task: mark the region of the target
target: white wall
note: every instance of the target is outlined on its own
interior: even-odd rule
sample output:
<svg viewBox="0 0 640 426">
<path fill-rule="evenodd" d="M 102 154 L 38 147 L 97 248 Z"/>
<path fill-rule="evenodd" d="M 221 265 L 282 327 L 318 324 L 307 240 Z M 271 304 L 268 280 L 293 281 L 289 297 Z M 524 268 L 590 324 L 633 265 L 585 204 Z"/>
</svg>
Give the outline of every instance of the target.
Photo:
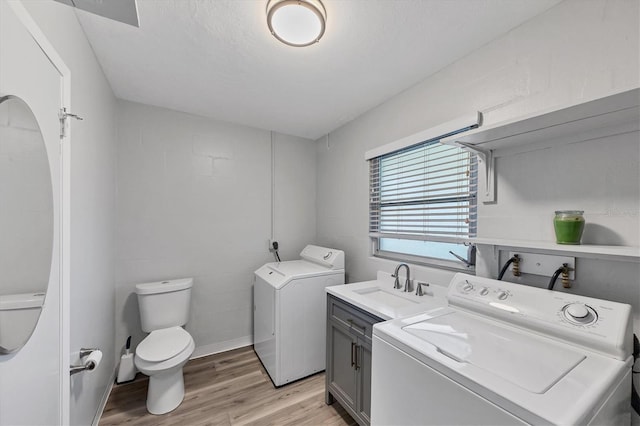
<svg viewBox="0 0 640 426">
<path fill-rule="evenodd" d="M 272 157 L 270 132 L 149 106 L 119 100 L 118 105 L 118 167 L 116 333 L 117 349 L 123 345 L 128 335 L 132 335 L 134 348 L 142 339 L 137 301 L 134 291 L 136 283 L 184 277 L 194 277 L 191 318 L 186 327 L 196 342 L 196 356 L 249 344 L 252 340 L 252 295 L 253 271 L 274 258 L 268 251 L 268 240 L 271 235 L 271 169 Z M 315 242 L 315 149 L 313 141 L 274 133 L 274 236 L 280 242 L 282 260 L 296 258 L 306 244 Z"/>
<path fill-rule="evenodd" d="M 280 244 L 279 253 L 282 260 L 298 259 L 301 251 L 307 244 L 315 243 L 316 237 L 316 160 L 315 145 L 298 137 L 281 134 L 275 134 L 275 142 L 273 150 L 274 160 L 274 185 L 273 189 L 274 203 L 274 223 L 273 236 Z"/>
<path fill-rule="evenodd" d="M 368 231 L 368 166 L 364 158 L 365 151 L 474 111 L 482 111 L 487 125 L 553 106 L 604 95 L 612 91 L 639 86 L 639 5 L 638 1 L 568 0 L 445 68 L 416 86 L 396 96 L 316 142 L 318 157 L 318 243 L 345 249 L 349 282 L 373 279 L 377 269 L 390 271 L 396 263 L 371 258 Z M 505 152 L 497 161 L 498 203 L 479 207 L 479 235 L 551 240 L 553 233 L 551 224 L 554 209 L 585 208 L 587 220 L 612 231 L 598 234 L 600 239 L 618 234 L 607 242 L 639 245 L 638 220 L 640 209 L 638 132 L 627 136 L 530 152 Z M 639 312 L 640 294 L 638 288 L 639 265 L 635 263 L 590 261 L 579 263 L 578 281 L 573 289 L 576 293 L 635 303 L 636 319 Z M 415 268 L 419 274 L 426 274 L 431 282 L 445 284 L 452 273 Z M 496 266 L 480 268 L 496 270 Z"/>
<path fill-rule="evenodd" d="M 24 1 L 25 6 L 71 71 L 71 111 L 84 117 L 84 121 L 72 123 L 71 158 L 71 304 L 70 321 L 71 353 L 77 352 L 81 347 L 98 347 L 106 353 L 101 365 L 95 372 L 73 376 L 71 382 L 71 424 L 88 424 L 92 422 L 101 401 L 110 386 L 114 368 L 114 359 L 109 355 L 114 353 L 114 264 L 115 180 L 115 99 L 108 83 L 79 24 L 72 8 L 52 1 Z M 37 386 L 37 378 L 25 378 Z"/>
<path fill-rule="evenodd" d="M 318 243 L 345 250 L 348 282 L 374 279 L 376 270 L 392 271 L 397 262 L 370 258 L 368 231 L 368 168 L 364 156 L 365 151 L 474 111 L 483 111 L 485 126 L 547 108 L 640 86 L 639 56 L 640 52 L 639 5 L 638 1 L 568 0 L 449 66 L 412 88 L 394 97 L 316 142 L 318 156 L 317 217 Z M 478 236 L 553 241 L 552 218 L 555 209 L 584 209 L 587 222 L 584 239 L 590 243 L 640 245 L 640 135 L 636 133 L 544 149 L 540 145 L 519 149 L 497 150 L 497 204 L 480 205 L 478 211 Z M 574 287 L 565 291 L 558 282 L 556 290 L 632 304 L 634 312 L 634 332 L 640 335 L 640 263 L 577 259 Z M 495 253 L 490 249 L 478 252 L 478 274 L 495 277 L 500 266 L 509 257 L 507 252 Z M 418 278 L 446 286 L 452 272 L 420 267 L 411 267 Z M 513 281 L 543 287 L 549 278 L 525 275 Z"/>
</svg>

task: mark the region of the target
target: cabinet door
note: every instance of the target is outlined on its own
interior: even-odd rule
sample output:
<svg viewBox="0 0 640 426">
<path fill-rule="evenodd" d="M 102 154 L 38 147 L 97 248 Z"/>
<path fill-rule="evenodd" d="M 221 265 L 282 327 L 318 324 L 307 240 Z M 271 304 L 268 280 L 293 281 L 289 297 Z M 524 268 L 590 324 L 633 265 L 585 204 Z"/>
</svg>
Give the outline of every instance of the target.
<svg viewBox="0 0 640 426">
<path fill-rule="evenodd" d="M 329 334 L 329 345 L 327 349 L 330 349 L 327 368 L 327 382 L 332 393 L 338 393 L 338 396 L 354 410 L 356 409 L 357 370 L 354 368 L 356 352 L 356 339 L 350 335 L 348 330 L 338 325 L 333 322 L 329 322 L 328 332 Z"/>
<path fill-rule="evenodd" d="M 366 424 L 370 424 L 371 402 L 371 383 L 372 361 L 372 346 L 368 339 L 358 339 L 358 384 L 358 400 L 357 409 L 359 414 Z"/>
</svg>

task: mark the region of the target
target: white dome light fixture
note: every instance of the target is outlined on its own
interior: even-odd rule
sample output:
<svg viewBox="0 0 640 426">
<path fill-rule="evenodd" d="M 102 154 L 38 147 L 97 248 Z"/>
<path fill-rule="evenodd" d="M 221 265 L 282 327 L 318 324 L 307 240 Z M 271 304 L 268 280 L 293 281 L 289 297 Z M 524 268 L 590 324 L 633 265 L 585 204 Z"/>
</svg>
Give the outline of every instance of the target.
<svg viewBox="0 0 640 426">
<path fill-rule="evenodd" d="M 319 41 L 324 34 L 327 15 L 324 7 L 320 0 L 268 0 L 266 9 L 268 26 L 271 33 L 275 38 L 288 45 L 298 47 L 302 47 L 311 45 Z"/>
</svg>

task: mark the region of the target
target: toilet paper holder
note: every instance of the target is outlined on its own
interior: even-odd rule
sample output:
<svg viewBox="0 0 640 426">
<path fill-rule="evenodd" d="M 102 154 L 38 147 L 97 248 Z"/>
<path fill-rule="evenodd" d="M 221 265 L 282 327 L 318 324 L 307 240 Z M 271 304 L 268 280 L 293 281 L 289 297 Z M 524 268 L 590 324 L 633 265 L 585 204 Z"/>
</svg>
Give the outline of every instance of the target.
<svg viewBox="0 0 640 426">
<path fill-rule="evenodd" d="M 92 359 L 87 359 L 83 364 L 77 365 L 70 365 L 70 376 L 84 371 L 91 371 L 95 369 L 97 365 L 96 361 Z M 79 357 L 81 361 L 93 353 L 100 350 L 97 348 L 81 348 L 79 352 Z"/>
</svg>

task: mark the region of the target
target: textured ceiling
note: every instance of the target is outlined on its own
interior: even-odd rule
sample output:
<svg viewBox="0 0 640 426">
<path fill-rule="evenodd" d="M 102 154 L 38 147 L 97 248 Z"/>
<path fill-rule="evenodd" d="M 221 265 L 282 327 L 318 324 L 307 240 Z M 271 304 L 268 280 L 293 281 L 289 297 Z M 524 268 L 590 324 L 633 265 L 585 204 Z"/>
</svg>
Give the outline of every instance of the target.
<svg viewBox="0 0 640 426">
<path fill-rule="evenodd" d="M 245 125 L 316 139 L 426 78 L 435 72 L 556 4 L 560 0 L 324 0 L 328 16 L 326 33 L 319 43 L 305 48 L 290 47 L 279 42 L 268 32 L 265 14 L 266 0 L 137 0 L 140 25 L 139 29 L 78 10 L 79 19 L 117 97 Z"/>
</svg>

